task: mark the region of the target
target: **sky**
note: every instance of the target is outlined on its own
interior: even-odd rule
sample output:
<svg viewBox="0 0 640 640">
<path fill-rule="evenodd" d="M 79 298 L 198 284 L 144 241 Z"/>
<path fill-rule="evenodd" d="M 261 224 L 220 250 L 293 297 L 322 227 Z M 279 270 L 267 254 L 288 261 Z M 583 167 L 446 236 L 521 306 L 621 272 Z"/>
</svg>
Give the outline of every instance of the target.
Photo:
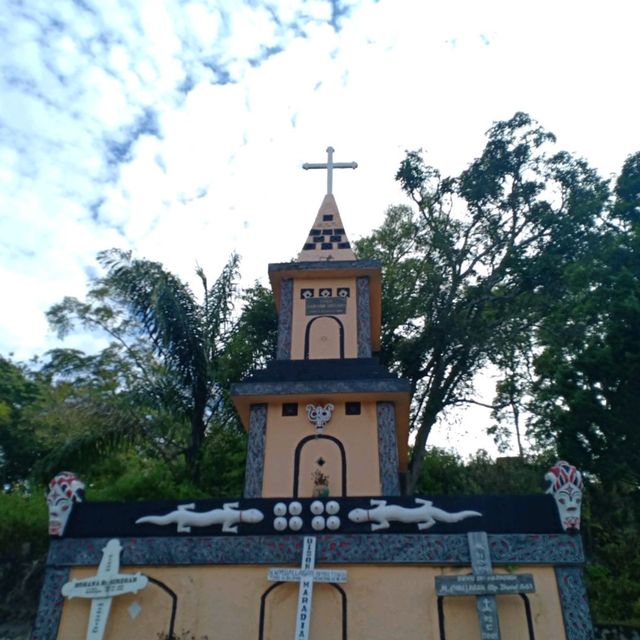
<svg viewBox="0 0 640 640">
<path fill-rule="evenodd" d="M 70 346 L 91 349 L 95 341 L 78 335 L 61 344 L 47 326 L 45 311 L 65 296 L 84 297 L 89 279 L 97 273 L 96 253 L 115 246 L 161 263 L 195 287 L 196 264 L 214 278 L 234 250 L 242 256 L 243 282 L 266 281 L 267 263 L 290 261 L 302 247 L 326 189 L 325 172 L 301 170 L 303 162 L 324 162 L 328 145 L 335 147 L 335 162 L 358 161 L 359 169 L 335 171 L 334 191 L 348 236 L 355 241 L 382 223 L 387 206 L 407 202 L 393 178 L 406 149 L 425 148 L 428 160 L 446 174 L 456 174 L 480 153 L 490 124 L 524 110 L 558 136 L 558 146 L 584 157 L 606 177 L 617 173 L 627 155 L 640 150 L 639 87 L 638 79 L 640 4 L 632 0 L 443 0 L 163 0 L 6 0 L 0 6 L 0 250 L 0 353 L 24 361 L 53 347 Z"/>
</svg>

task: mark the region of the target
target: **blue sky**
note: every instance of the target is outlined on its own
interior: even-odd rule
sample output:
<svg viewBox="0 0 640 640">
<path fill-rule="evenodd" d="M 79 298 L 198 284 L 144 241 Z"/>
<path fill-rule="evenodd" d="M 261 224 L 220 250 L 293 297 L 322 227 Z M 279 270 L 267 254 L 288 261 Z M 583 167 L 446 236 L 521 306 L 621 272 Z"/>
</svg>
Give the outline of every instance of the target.
<svg viewBox="0 0 640 640">
<path fill-rule="evenodd" d="M 98 0 L 7 0 L 0 8 L 0 215 L 0 352 L 23 360 L 59 344 L 48 329 L 43 311 L 66 295 L 83 296 L 98 251 L 117 246 L 162 263 L 190 282 L 197 262 L 213 277 L 234 249 L 242 255 L 244 281 L 265 280 L 267 262 L 287 261 L 299 251 L 324 194 L 325 176 L 300 170 L 301 163 L 324 161 L 327 145 L 336 147 L 336 161 L 358 161 L 358 171 L 337 171 L 333 188 L 349 237 L 356 240 L 381 222 L 387 205 L 406 201 L 392 179 L 405 149 L 426 148 L 429 160 L 447 174 L 459 171 L 482 149 L 484 133 L 492 122 L 525 110 L 558 136 L 559 145 L 585 157 L 606 176 L 618 170 L 626 156 L 640 148 L 638 75 L 640 4 L 627 0 L 590 1 L 404 0 L 284 0 L 280 1 Z M 85 337 L 64 344 L 89 347 Z"/>
</svg>

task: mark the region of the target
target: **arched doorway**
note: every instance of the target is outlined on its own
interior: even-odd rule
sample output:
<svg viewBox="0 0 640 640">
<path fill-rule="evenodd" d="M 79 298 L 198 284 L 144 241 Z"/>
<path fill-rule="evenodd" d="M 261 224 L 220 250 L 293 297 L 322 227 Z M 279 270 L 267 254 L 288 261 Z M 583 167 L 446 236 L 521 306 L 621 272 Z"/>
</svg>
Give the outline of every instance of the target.
<svg viewBox="0 0 640 640">
<path fill-rule="evenodd" d="M 304 359 L 331 359 L 344 358 L 344 327 L 341 321 L 334 316 L 317 316 L 309 321 L 305 330 Z"/>
<path fill-rule="evenodd" d="M 347 473 L 345 449 L 341 441 L 333 436 L 318 434 L 308 436 L 302 439 L 295 448 L 294 459 L 293 497 L 311 497 L 313 492 L 313 475 L 318 469 L 329 478 L 330 496 L 346 496 L 346 481 Z"/>
</svg>

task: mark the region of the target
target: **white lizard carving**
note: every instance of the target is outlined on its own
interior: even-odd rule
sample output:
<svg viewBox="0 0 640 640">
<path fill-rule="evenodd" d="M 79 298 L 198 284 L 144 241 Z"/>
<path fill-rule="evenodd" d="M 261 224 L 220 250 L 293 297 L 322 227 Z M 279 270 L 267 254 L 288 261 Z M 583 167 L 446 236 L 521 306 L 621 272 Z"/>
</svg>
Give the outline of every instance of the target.
<svg viewBox="0 0 640 640">
<path fill-rule="evenodd" d="M 372 522 L 371 527 L 372 531 L 389 528 L 391 521 L 406 523 L 417 523 L 419 530 L 428 529 L 438 522 L 454 523 L 470 517 L 483 516 L 479 512 L 467 510 L 454 513 L 449 513 L 441 509 L 434 507 L 432 502 L 419 498 L 414 499 L 420 506 L 410 508 L 397 505 L 388 505 L 386 500 L 371 499 L 372 509 L 357 508 L 350 511 L 348 518 L 355 523 Z"/>
<path fill-rule="evenodd" d="M 158 525 L 177 524 L 177 532 L 190 532 L 192 526 L 203 527 L 222 523 L 222 531 L 226 532 L 237 533 L 237 523 L 257 523 L 262 521 L 264 517 L 263 513 L 257 509 L 240 510 L 238 502 L 224 504 L 222 509 L 215 509 L 205 512 L 194 512 L 195 504 L 191 503 L 178 506 L 178 509 L 164 515 L 154 515 L 142 517 L 136 520 L 136 524 L 148 523 Z"/>
</svg>

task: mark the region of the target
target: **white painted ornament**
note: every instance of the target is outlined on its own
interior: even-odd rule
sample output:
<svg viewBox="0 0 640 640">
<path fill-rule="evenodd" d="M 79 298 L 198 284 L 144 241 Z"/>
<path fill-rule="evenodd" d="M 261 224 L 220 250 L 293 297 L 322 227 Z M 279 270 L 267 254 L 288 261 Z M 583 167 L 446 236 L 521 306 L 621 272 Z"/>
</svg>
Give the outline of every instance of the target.
<svg viewBox="0 0 640 640">
<path fill-rule="evenodd" d="M 128 608 L 128 613 L 132 620 L 133 619 L 137 618 L 141 612 L 142 608 L 140 604 L 136 601 L 134 601 Z"/>
<path fill-rule="evenodd" d="M 306 409 L 309 421 L 313 423 L 316 429 L 316 434 L 322 434 L 327 423 L 331 420 L 334 407 L 332 403 L 328 403 L 323 406 L 319 405 L 307 404 Z"/>
<path fill-rule="evenodd" d="M 317 500 L 316 500 L 311 503 L 310 508 L 311 512 L 315 515 L 319 515 L 323 513 L 325 509 L 324 505 L 321 501 Z"/>
<path fill-rule="evenodd" d="M 298 531 L 302 528 L 303 524 L 303 523 L 302 519 L 298 516 L 294 516 L 289 519 L 289 528 L 294 531 Z"/>
<path fill-rule="evenodd" d="M 326 525 L 328 529 L 334 531 L 338 529 L 340 527 L 341 523 L 340 518 L 336 516 L 329 516 L 326 521 Z"/>
<path fill-rule="evenodd" d="M 223 532 L 238 533 L 238 523 L 253 524 L 261 522 L 265 515 L 259 510 L 254 508 L 250 509 L 240 510 L 238 502 L 224 504 L 222 509 L 215 509 L 205 512 L 194 512 L 195 504 L 191 503 L 179 506 L 177 510 L 164 515 L 145 516 L 136 520 L 136 524 L 148 523 L 163 526 L 177 524 L 177 532 L 190 532 L 192 527 L 203 527 L 221 524 Z"/>
<path fill-rule="evenodd" d="M 391 522 L 397 522 L 413 524 L 417 524 L 419 530 L 428 529 L 438 522 L 453 523 L 458 522 L 470 517 L 480 517 L 481 513 L 474 511 L 462 511 L 454 513 L 448 513 L 441 509 L 434 507 L 432 502 L 415 497 L 415 502 L 420 506 L 409 508 L 399 505 L 388 505 L 386 500 L 372 499 L 370 501 L 372 508 L 368 509 L 357 508 L 349 512 L 349 520 L 358 523 L 372 522 L 371 527 L 372 531 L 389 528 Z"/>
<path fill-rule="evenodd" d="M 61 472 L 54 477 L 49 483 L 49 489 L 46 498 L 49 514 L 49 534 L 53 536 L 63 536 L 68 520 L 73 508 L 74 504 L 83 501 L 85 485 L 73 472 Z"/>
<path fill-rule="evenodd" d="M 289 505 L 288 510 L 290 514 L 296 516 L 301 514 L 302 512 L 302 505 L 300 502 L 296 501 L 292 501 Z"/>
<path fill-rule="evenodd" d="M 281 502 L 279 502 L 275 504 L 273 509 L 274 515 L 278 516 L 282 516 L 286 515 L 287 511 L 287 507 L 285 503 Z"/>
<path fill-rule="evenodd" d="M 92 599 L 86 640 L 103 640 L 113 597 L 137 592 L 145 588 L 148 582 L 148 578 L 140 573 L 130 574 L 119 573 L 121 546 L 119 540 L 111 539 L 103 549 L 103 555 L 96 575 L 72 580 L 62 586 L 62 595 L 70 599 L 75 597 Z"/>
<path fill-rule="evenodd" d="M 287 528 L 288 524 L 287 519 L 284 517 L 279 516 L 275 518 L 273 524 L 274 528 L 278 531 L 283 531 Z"/>
<path fill-rule="evenodd" d="M 324 530 L 325 526 L 325 518 L 322 516 L 316 516 L 312 518 L 311 524 L 312 528 L 316 531 L 320 531 Z"/>
<path fill-rule="evenodd" d="M 551 493 L 555 500 L 562 526 L 565 531 L 579 531 L 581 522 L 581 507 L 584 485 L 581 473 L 576 467 L 565 461 L 558 461 L 545 476 L 545 480 L 550 484 L 545 493 Z"/>
<path fill-rule="evenodd" d="M 326 512 L 331 515 L 334 515 L 338 513 L 340 509 L 340 507 L 339 503 L 333 500 L 327 502 L 326 507 Z"/>
</svg>

